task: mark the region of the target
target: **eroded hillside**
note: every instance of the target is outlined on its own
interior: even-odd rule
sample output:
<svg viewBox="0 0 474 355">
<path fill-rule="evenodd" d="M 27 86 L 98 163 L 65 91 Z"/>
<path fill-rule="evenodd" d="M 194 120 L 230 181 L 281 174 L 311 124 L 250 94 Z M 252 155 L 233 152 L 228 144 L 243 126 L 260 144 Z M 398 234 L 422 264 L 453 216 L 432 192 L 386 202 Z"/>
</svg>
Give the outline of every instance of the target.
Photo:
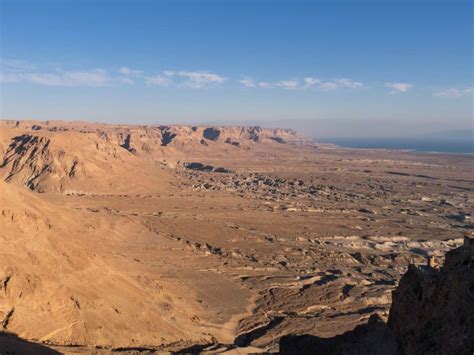
<svg viewBox="0 0 474 355">
<path fill-rule="evenodd" d="M 460 245 L 464 234 L 472 230 L 473 196 L 473 157 L 362 150 L 349 150 L 315 144 L 293 131 L 253 127 L 125 126 L 61 122 L 1 121 L 0 126 L 0 280 L 0 318 L 2 331 L 64 351 L 69 345 L 84 353 L 97 346 L 105 349 L 208 350 L 276 351 L 281 337 L 289 333 L 329 337 L 351 330 L 376 314 L 386 321 L 394 289 L 410 263 L 425 263 L 426 255 L 434 255 L 441 261 L 445 252 Z"/>
</svg>

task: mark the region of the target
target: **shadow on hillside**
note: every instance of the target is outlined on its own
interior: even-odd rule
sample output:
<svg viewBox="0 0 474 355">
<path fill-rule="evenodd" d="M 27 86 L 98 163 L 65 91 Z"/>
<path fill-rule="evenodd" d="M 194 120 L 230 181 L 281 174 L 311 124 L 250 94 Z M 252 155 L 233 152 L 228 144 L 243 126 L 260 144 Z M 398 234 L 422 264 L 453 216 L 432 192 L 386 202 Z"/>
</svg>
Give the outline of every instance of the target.
<svg viewBox="0 0 474 355">
<path fill-rule="evenodd" d="M 28 354 L 51 355 L 60 354 L 60 353 L 41 344 L 34 343 L 24 340 L 20 338 L 16 335 L 11 333 L 0 331 L 0 354 L 4 355 L 15 354 Z"/>
<path fill-rule="evenodd" d="M 283 336 L 280 340 L 280 354 L 285 355 L 299 354 L 304 355 L 322 354 L 333 355 L 349 354 L 354 355 L 379 354 L 390 355 L 398 355 L 402 354 L 398 347 L 394 334 L 382 319 L 374 313 L 369 319 L 368 323 L 356 326 L 353 330 L 344 333 L 330 338 L 324 338 L 312 335 L 289 335 Z"/>
</svg>

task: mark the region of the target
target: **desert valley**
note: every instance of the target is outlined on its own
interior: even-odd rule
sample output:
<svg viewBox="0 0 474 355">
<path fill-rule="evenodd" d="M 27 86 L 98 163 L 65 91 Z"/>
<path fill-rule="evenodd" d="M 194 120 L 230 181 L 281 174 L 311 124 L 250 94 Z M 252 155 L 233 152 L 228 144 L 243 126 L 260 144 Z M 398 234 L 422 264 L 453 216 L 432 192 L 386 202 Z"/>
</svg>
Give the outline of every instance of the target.
<svg viewBox="0 0 474 355">
<path fill-rule="evenodd" d="M 328 353 L 342 353 L 324 340 L 371 324 L 382 328 L 370 344 L 387 340 L 387 353 L 413 353 L 431 346 L 411 337 L 396 338 L 412 325 L 422 327 L 418 310 L 426 317 L 437 307 L 426 292 L 419 299 L 421 306 L 405 299 L 417 272 L 407 273 L 405 285 L 393 294 L 410 264 L 426 265 L 429 260 L 428 274 L 445 281 L 432 282 L 429 287 L 448 288 L 457 302 L 443 301 L 453 319 L 439 337 L 448 349 L 464 349 L 467 354 L 474 338 L 473 274 L 469 255 L 462 259 L 473 230 L 474 196 L 473 155 L 435 154 L 383 150 L 347 149 L 317 143 L 292 130 L 254 127 L 174 126 L 134 126 L 52 121 L 0 121 L 0 341 L 8 352 L 22 346 L 31 353 L 107 353 L 112 351 L 175 352 L 296 352 L 298 335 L 312 335 Z M 448 250 L 453 255 L 449 268 L 463 271 L 457 284 L 442 266 Z M 438 329 L 445 315 L 441 311 L 431 323 Z M 399 304 L 391 301 L 397 295 Z"/>
</svg>

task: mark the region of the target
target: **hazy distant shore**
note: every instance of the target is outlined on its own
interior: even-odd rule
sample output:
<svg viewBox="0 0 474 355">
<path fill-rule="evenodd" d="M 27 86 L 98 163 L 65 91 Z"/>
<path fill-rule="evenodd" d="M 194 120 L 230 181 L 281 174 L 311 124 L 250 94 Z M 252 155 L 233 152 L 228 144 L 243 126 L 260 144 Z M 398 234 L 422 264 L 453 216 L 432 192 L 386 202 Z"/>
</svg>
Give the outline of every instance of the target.
<svg viewBox="0 0 474 355">
<path fill-rule="evenodd" d="M 316 139 L 318 142 L 335 144 L 341 147 L 356 148 L 378 148 L 383 149 L 406 150 L 421 152 L 448 153 L 469 154 L 474 154 L 474 144 L 472 139 L 454 139 L 432 138 L 348 138 L 324 138 L 322 139 Z"/>
</svg>

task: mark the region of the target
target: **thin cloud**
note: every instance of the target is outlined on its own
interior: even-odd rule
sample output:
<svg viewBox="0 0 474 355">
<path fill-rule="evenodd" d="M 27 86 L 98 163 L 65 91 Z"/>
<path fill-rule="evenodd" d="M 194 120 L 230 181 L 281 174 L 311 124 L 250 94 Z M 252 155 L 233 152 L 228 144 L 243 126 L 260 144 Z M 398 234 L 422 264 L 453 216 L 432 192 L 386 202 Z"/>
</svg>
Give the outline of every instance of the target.
<svg viewBox="0 0 474 355">
<path fill-rule="evenodd" d="M 334 82 L 322 82 L 317 86 L 321 89 L 326 90 L 334 90 L 338 88 L 338 84 Z"/>
<path fill-rule="evenodd" d="M 244 77 L 243 79 L 239 80 L 240 83 L 246 87 L 253 88 L 257 87 L 257 85 L 253 79 L 249 77 Z"/>
<path fill-rule="evenodd" d="M 21 81 L 21 79 L 20 75 L 13 73 L 1 73 L 0 71 L 0 83 L 16 83 Z"/>
<path fill-rule="evenodd" d="M 19 75 L 19 81 L 25 81 L 41 85 L 48 86 L 72 86 L 70 81 L 65 79 L 62 75 L 47 73 L 34 73 L 30 74 L 23 74 Z"/>
<path fill-rule="evenodd" d="M 269 88 L 279 88 L 289 90 L 296 90 L 316 88 L 323 90 L 331 90 L 347 88 L 354 89 L 364 87 L 364 83 L 347 78 L 340 78 L 325 82 L 318 78 L 310 77 L 304 77 L 302 84 L 298 79 L 286 80 L 282 80 L 274 82 L 269 82 L 265 81 L 255 82 L 251 77 L 244 77 L 243 79 L 238 81 L 244 86 L 254 88 L 254 87 Z"/>
<path fill-rule="evenodd" d="M 143 72 L 142 70 L 132 69 L 128 67 L 122 67 L 120 68 L 119 68 L 118 72 L 123 75 L 133 77 L 139 77 L 143 76 Z"/>
<path fill-rule="evenodd" d="M 183 71 L 167 70 L 155 75 L 147 75 L 144 70 L 123 66 L 109 71 L 101 69 L 63 71 L 56 69 L 39 71 L 36 66 L 22 60 L 1 60 L 2 68 L 0 79 L 0 83 L 17 83 L 22 82 L 45 86 L 82 87 L 101 87 L 119 85 L 132 85 L 138 82 L 150 86 L 168 87 L 173 86 L 197 89 L 215 86 L 222 84 L 228 79 L 223 76 L 209 71 Z M 307 76 L 302 79 L 296 79 L 273 81 L 258 81 L 248 75 L 237 81 L 245 87 L 250 88 L 297 90 L 317 89 L 327 91 L 342 89 L 357 89 L 365 87 L 365 83 L 348 78 L 340 78 L 324 81 L 319 78 Z M 436 96 L 456 98 L 473 94 L 473 88 L 460 89 L 456 88 L 450 88 L 433 94 Z M 385 83 L 386 87 L 392 89 L 391 93 L 405 93 L 414 87 L 412 83 L 397 82 Z"/>
<path fill-rule="evenodd" d="M 312 87 L 317 86 L 320 82 L 321 84 L 321 80 L 317 78 L 307 77 L 305 77 L 304 80 L 304 84 L 303 88 L 308 89 Z"/>
<path fill-rule="evenodd" d="M 181 84 L 184 86 L 196 89 L 198 89 L 218 84 L 222 84 L 226 79 L 218 74 L 207 72 L 180 71 L 176 75 L 180 77 L 185 78 L 185 81 Z"/>
<path fill-rule="evenodd" d="M 339 87 L 346 88 L 359 88 L 364 86 L 364 84 L 360 82 L 347 78 L 339 78 L 341 79 L 336 79 L 335 82 Z"/>
<path fill-rule="evenodd" d="M 257 87 L 264 88 L 271 88 L 275 86 L 272 83 L 264 81 L 258 81 L 260 82 L 255 81 L 252 77 L 245 76 L 247 77 L 245 77 L 238 81 L 239 83 L 248 88 L 259 88 Z"/>
<path fill-rule="evenodd" d="M 2 65 L 0 75 L 0 83 L 28 83 L 45 86 L 79 87 L 79 86 L 90 87 L 99 87 L 117 85 L 133 85 L 137 80 L 147 85 L 168 87 L 173 84 L 196 89 L 222 84 L 226 79 L 222 76 L 211 72 L 189 71 L 176 71 L 167 70 L 158 75 L 151 75 L 147 76 L 143 70 L 123 66 L 110 72 L 103 69 L 64 71 L 58 69 L 47 71 L 38 71 L 35 66 L 23 61 L 2 60 Z"/>
<path fill-rule="evenodd" d="M 189 71 L 178 71 L 166 70 L 160 75 L 145 77 L 146 84 L 151 85 L 156 85 L 166 87 L 174 83 L 179 86 L 191 88 L 195 89 L 199 89 L 224 83 L 227 78 L 211 72 Z"/>
<path fill-rule="evenodd" d="M 396 83 L 385 83 L 385 86 L 389 88 L 394 89 L 389 93 L 394 94 L 400 92 L 404 93 L 408 91 L 414 87 L 414 85 L 410 83 L 398 82 Z"/>
<path fill-rule="evenodd" d="M 283 80 L 276 83 L 275 84 L 276 87 L 282 88 L 288 90 L 293 90 L 298 88 L 299 86 L 299 85 L 298 81 L 294 80 Z"/>
<path fill-rule="evenodd" d="M 258 84 L 259 87 L 266 88 L 271 88 L 274 86 L 271 83 L 263 81 L 260 81 Z"/>
<path fill-rule="evenodd" d="M 135 81 L 132 79 L 128 77 L 124 77 L 126 76 L 117 78 L 117 80 L 119 83 L 128 84 L 126 85 L 131 85 L 135 84 Z"/>
<path fill-rule="evenodd" d="M 118 72 L 119 74 L 123 75 L 116 79 L 121 83 L 131 85 L 135 84 L 135 80 L 143 77 L 144 76 L 144 72 L 142 70 L 132 69 L 128 67 L 122 66 L 124 67 L 119 68 Z"/>
<path fill-rule="evenodd" d="M 448 98 L 458 98 L 467 96 L 471 96 L 471 98 L 474 94 L 474 87 L 470 87 L 465 89 L 455 88 L 449 88 L 438 92 L 434 94 L 434 96 Z"/>
<path fill-rule="evenodd" d="M 31 71 L 36 69 L 36 66 L 26 61 L 14 59 L 1 59 L 0 62 L 1 67 L 6 69 L 11 72 L 20 72 Z"/>
<path fill-rule="evenodd" d="M 111 79 L 109 75 L 108 75 L 107 71 L 100 69 L 96 69 L 91 71 L 78 71 L 68 72 L 64 73 L 62 77 L 66 86 L 91 86 L 96 87 L 105 86 L 111 83 Z"/>
<path fill-rule="evenodd" d="M 88 71 L 68 71 L 56 73 L 31 72 L 24 72 L 2 73 L 0 76 L 0 81 L 6 83 L 13 83 L 26 82 L 46 86 L 55 86 L 76 87 L 80 86 L 97 87 L 107 86 L 111 83 L 111 79 L 106 70 L 99 69 L 95 69 Z"/>
<path fill-rule="evenodd" d="M 145 80 L 146 84 L 151 85 L 166 87 L 170 85 L 172 82 L 172 78 L 171 80 L 170 76 L 162 75 L 156 75 L 154 76 L 150 76 L 145 78 Z"/>
</svg>

